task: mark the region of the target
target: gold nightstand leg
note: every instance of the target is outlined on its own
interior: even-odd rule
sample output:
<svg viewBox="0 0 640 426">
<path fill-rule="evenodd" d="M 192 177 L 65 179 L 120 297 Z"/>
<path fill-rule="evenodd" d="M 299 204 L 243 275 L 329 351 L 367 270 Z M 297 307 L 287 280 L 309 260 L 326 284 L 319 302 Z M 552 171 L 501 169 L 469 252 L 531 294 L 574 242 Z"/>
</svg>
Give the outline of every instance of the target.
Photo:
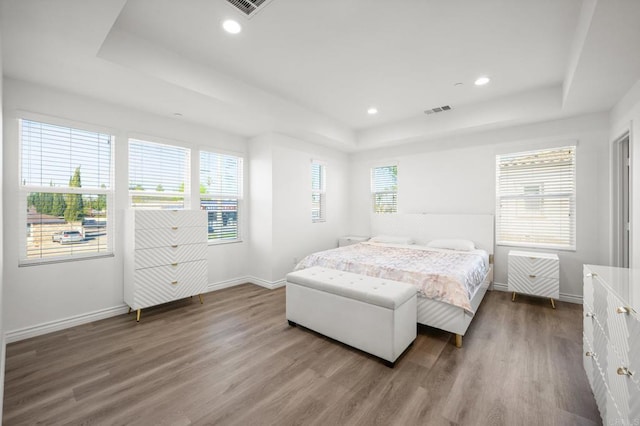
<svg viewBox="0 0 640 426">
<path fill-rule="evenodd" d="M 455 345 L 457 348 L 461 348 L 462 346 L 462 335 L 456 334 L 455 337 Z"/>
<path fill-rule="evenodd" d="M 516 296 L 516 292 L 513 292 L 512 297 L 512 302 L 515 302 Z"/>
<path fill-rule="evenodd" d="M 141 311 L 141 309 L 139 309 L 137 310 L 136 321 L 138 322 L 140 321 Z"/>
<path fill-rule="evenodd" d="M 556 308 L 555 304 L 554 299 L 550 298 L 550 301 L 553 309 L 557 309 Z"/>
<path fill-rule="evenodd" d="M 203 303 L 203 298 L 202 294 L 197 295 L 199 296 L 200 303 L 203 304 L 204 302 Z"/>
</svg>

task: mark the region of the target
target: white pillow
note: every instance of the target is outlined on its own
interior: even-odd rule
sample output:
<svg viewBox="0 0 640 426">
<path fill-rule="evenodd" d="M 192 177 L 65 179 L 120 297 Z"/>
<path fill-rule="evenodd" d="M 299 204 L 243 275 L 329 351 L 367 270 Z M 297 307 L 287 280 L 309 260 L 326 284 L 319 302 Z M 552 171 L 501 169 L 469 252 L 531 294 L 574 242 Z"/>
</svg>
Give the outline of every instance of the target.
<svg viewBox="0 0 640 426">
<path fill-rule="evenodd" d="M 414 243 L 413 239 L 406 237 L 398 237 L 382 235 L 378 235 L 370 238 L 369 242 L 379 243 L 402 244 L 408 245 Z"/>
<path fill-rule="evenodd" d="M 431 241 L 427 245 L 427 247 L 436 248 L 455 250 L 464 251 L 470 251 L 475 249 L 475 245 L 473 241 L 462 239 L 440 239 Z"/>
</svg>

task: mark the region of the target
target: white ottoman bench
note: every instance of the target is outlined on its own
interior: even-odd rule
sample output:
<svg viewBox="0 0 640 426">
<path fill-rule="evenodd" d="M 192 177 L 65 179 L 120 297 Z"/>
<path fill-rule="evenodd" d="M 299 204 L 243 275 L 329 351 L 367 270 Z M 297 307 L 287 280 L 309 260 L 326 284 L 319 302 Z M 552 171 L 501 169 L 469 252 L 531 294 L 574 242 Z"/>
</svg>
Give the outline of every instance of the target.
<svg viewBox="0 0 640 426">
<path fill-rule="evenodd" d="M 286 316 L 291 326 L 298 324 L 383 359 L 392 368 L 396 360 L 415 339 L 417 334 L 416 288 L 409 284 L 321 267 L 312 267 L 287 274 L 286 283 Z"/>
</svg>

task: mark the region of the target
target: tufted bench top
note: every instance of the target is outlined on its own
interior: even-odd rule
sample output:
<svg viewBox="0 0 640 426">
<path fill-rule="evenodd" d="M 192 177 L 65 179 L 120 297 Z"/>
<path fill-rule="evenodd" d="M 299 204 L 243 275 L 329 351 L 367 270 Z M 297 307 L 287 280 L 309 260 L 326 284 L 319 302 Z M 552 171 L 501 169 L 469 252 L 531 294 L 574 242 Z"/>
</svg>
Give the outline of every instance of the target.
<svg viewBox="0 0 640 426">
<path fill-rule="evenodd" d="M 310 268 L 289 273 L 286 278 L 287 282 L 337 295 L 390 309 L 395 309 L 417 294 L 416 287 L 410 284 L 332 269 L 315 266 Z"/>
</svg>

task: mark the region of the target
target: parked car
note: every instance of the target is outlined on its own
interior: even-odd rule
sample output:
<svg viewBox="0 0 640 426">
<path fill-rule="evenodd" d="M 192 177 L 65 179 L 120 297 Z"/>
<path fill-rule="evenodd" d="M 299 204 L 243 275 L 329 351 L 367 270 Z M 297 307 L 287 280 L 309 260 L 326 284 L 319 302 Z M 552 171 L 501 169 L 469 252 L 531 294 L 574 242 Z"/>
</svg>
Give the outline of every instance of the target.
<svg viewBox="0 0 640 426">
<path fill-rule="evenodd" d="M 84 241 L 84 236 L 78 231 L 70 230 L 68 231 L 63 231 L 56 233 L 52 235 L 52 241 L 61 243 L 62 244 L 66 244 Z"/>
</svg>

